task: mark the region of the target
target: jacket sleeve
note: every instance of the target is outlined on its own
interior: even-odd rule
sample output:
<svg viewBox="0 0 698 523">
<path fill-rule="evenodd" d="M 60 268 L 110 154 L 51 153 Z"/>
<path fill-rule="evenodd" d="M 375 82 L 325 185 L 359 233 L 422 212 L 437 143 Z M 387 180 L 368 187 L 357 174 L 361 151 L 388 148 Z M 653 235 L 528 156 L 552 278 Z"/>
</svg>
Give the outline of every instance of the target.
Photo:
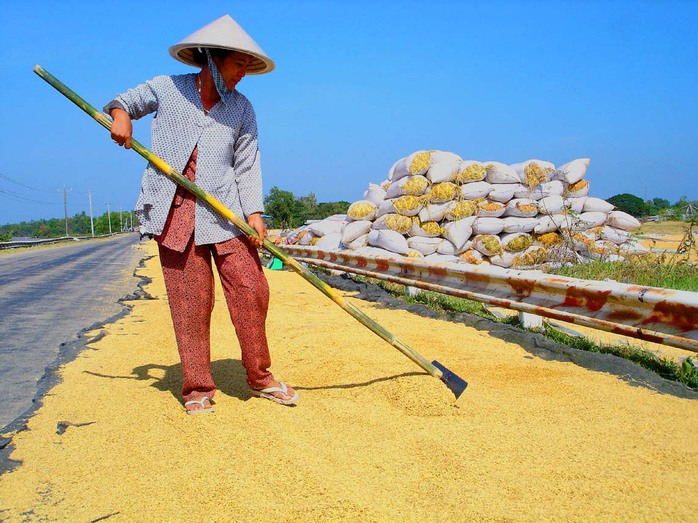
<svg viewBox="0 0 698 523">
<path fill-rule="evenodd" d="M 156 85 L 159 78 L 153 79 L 128 90 L 123 93 L 118 95 L 103 108 L 103 112 L 109 114 L 109 111 L 114 108 L 120 108 L 126 111 L 132 119 L 136 120 L 157 111 L 158 107 L 158 99 L 156 91 Z"/>
<path fill-rule="evenodd" d="M 238 137 L 234 145 L 234 164 L 235 178 L 238 188 L 242 210 L 246 216 L 258 212 L 264 212 L 263 197 L 263 190 L 260 153 L 258 146 L 258 140 L 256 116 L 253 108 L 249 101 L 245 105 L 242 124 Z"/>
</svg>

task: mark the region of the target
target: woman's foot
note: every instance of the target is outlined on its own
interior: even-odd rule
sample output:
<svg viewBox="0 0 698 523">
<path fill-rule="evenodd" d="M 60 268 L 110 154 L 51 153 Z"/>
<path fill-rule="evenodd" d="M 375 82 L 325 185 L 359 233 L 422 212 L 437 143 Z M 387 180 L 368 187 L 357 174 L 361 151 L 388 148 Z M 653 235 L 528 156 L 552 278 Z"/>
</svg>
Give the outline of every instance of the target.
<svg viewBox="0 0 698 523">
<path fill-rule="evenodd" d="M 185 402 L 185 407 L 188 415 L 198 414 L 208 412 L 215 412 L 211 405 L 210 400 L 207 395 L 203 397 Z"/>
<path fill-rule="evenodd" d="M 294 389 L 282 382 L 273 380 L 264 389 L 251 389 L 251 395 L 264 398 L 283 405 L 295 405 L 299 399 L 299 395 Z"/>
</svg>

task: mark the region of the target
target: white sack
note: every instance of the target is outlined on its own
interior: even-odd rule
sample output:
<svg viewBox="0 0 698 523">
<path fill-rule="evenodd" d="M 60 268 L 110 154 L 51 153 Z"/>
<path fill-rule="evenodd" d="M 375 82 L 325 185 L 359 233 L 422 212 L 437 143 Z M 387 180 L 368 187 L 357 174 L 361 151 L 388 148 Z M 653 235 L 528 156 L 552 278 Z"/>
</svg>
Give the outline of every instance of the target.
<svg viewBox="0 0 698 523">
<path fill-rule="evenodd" d="M 564 200 L 562 196 L 548 196 L 539 200 L 538 204 L 540 213 L 549 215 L 553 214 L 557 214 L 561 213 L 564 208 Z"/>
<path fill-rule="evenodd" d="M 435 221 L 439 222 L 444 218 L 446 211 L 456 202 L 444 202 L 446 203 L 434 204 L 427 204 L 419 211 L 418 216 L 422 222 Z"/>
<path fill-rule="evenodd" d="M 360 221 L 345 222 L 342 231 L 342 243 L 349 244 L 359 237 L 369 232 L 374 224 L 370 221 L 366 220 L 358 220 Z"/>
<path fill-rule="evenodd" d="M 368 246 L 368 233 L 367 233 L 360 236 L 349 242 L 342 242 L 348 249 L 355 250 L 364 247 Z"/>
<path fill-rule="evenodd" d="M 341 241 L 341 233 L 337 232 L 334 232 L 323 235 L 314 245 L 315 248 L 327 251 L 334 251 L 339 249 L 339 245 Z"/>
<path fill-rule="evenodd" d="M 650 249 L 641 244 L 639 241 L 632 239 L 627 242 L 619 246 L 619 253 L 626 256 L 631 255 L 640 255 L 649 253 Z"/>
<path fill-rule="evenodd" d="M 377 206 L 378 206 L 382 203 L 386 196 L 386 190 L 381 186 L 373 183 L 369 183 L 369 185 L 363 196 L 365 201 L 366 200 L 370 202 Z"/>
<path fill-rule="evenodd" d="M 601 238 L 608 240 L 614 243 L 619 245 L 625 243 L 630 240 L 631 236 L 630 232 L 621 229 L 606 225 L 601 231 Z"/>
<path fill-rule="evenodd" d="M 434 151 L 431 156 L 431 166 L 426 175 L 429 180 L 433 183 L 450 182 L 454 180 L 458 172 L 459 166 L 462 159 L 454 153 L 441 151 Z"/>
<path fill-rule="evenodd" d="M 407 239 L 407 243 L 410 248 L 415 250 L 426 256 L 435 253 L 439 245 L 446 240 L 438 237 L 412 237 Z"/>
<path fill-rule="evenodd" d="M 486 197 L 494 188 L 492 184 L 482 181 L 477 182 L 469 183 L 463 185 L 460 187 L 461 195 L 464 199 L 471 200 L 482 198 Z"/>
<path fill-rule="evenodd" d="M 641 224 L 637 219 L 629 214 L 622 211 L 612 211 L 608 213 L 608 218 L 607 223 L 612 226 L 626 231 L 633 231 L 639 228 Z"/>
<path fill-rule="evenodd" d="M 328 234 L 337 233 L 341 233 L 343 227 L 345 223 L 339 221 L 326 219 L 321 221 L 309 224 L 309 229 L 318 236 L 324 236 Z"/>
<path fill-rule="evenodd" d="M 488 195 L 488 199 L 502 203 L 506 203 L 512 199 L 516 190 L 520 188 L 520 184 L 497 184 L 493 185 L 493 189 Z"/>
<path fill-rule="evenodd" d="M 523 217 L 533 217 L 539 214 L 539 209 L 538 204 L 534 199 L 516 198 L 507 202 L 506 208 L 504 216 Z"/>
<path fill-rule="evenodd" d="M 583 209 L 584 212 L 601 212 L 608 213 L 616 207 L 614 205 L 602 199 L 594 197 L 587 197 L 584 202 Z"/>
<path fill-rule="evenodd" d="M 471 248 L 472 242 L 467 240 L 464 245 L 460 248 L 458 248 L 451 242 L 449 240 L 443 239 L 442 242 L 437 245 L 437 253 L 447 255 L 458 255 L 467 250 Z"/>
<path fill-rule="evenodd" d="M 403 254 L 407 254 L 409 250 L 407 241 L 403 235 L 395 231 L 389 230 L 379 230 L 373 229 L 368 236 L 368 242 L 370 246 L 378 247 L 395 253 Z"/>
<path fill-rule="evenodd" d="M 498 234 L 502 231 L 504 226 L 503 219 L 499 218 L 490 217 L 478 218 L 473 223 L 472 229 L 475 234 Z"/>
<path fill-rule="evenodd" d="M 490 256 L 489 261 L 494 265 L 505 268 L 508 268 L 512 266 L 514 259 L 514 254 L 509 252 L 504 252 L 497 255 Z"/>
<path fill-rule="evenodd" d="M 509 166 L 501 162 L 489 161 L 484 163 L 486 170 L 486 181 L 493 184 L 506 183 L 518 183 L 520 180 L 516 172 Z"/>
<path fill-rule="evenodd" d="M 443 223 L 442 227 L 443 231 L 442 236 L 453 243 L 457 249 L 461 249 L 473 233 L 473 224 L 476 218 L 472 217 L 459 220 L 447 222 Z"/>
<path fill-rule="evenodd" d="M 538 234 L 542 234 L 558 230 L 562 226 L 566 226 L 568 222 L 567 216 L 563 214 L 556 214 L 552 215 L 544 215 L 539 218 L 539 224 L 535 227 L 534 232 Z"/>
<path fill-rule="evenodd" d="M 389 178 L 393 183 L 403 177 L 411 175 L 422 175 L 427 172 L 431 164 L 431 153 L 428 151 L 421 150 L 413 153 L 408 156 L 397 161 L 391 169 L 389 176 Z"/>
<path fill-rule="evenodd" d="M 506 233 L 525 232 L 529 232 L 533 231 L 539 222 L 537 218 L 533 217 L 525 218 L 527 217 L 506 217 L 502 219 L 504 224 L 502 232 Z"/>
<path fill-rule="evenodd" d="M 577 198 L 565 198 L 565 207 L 569 209 L 574 212 L 579 213 L 583 212 L 584 208 L 584 204 L 587 198 L 588 197 L 579 197 Z"/>
<path fill-rule="evenodd" d="M 576 183 L 583 179 L 590 163 L 590 158 L 582 158 L 580 159 L 576 159 L 561 166 L 556 169 L 551 178 L 558 180 L 562 180 L 570 184 Z"/>
<path fill-rule="evenodd" d="M 579 214 L 574 221 L 573 228 L 579 230 L 583 230 L 601 226 L 606 222 L 608 215 L 603 212 L 584 212 Z"/>
</svg>

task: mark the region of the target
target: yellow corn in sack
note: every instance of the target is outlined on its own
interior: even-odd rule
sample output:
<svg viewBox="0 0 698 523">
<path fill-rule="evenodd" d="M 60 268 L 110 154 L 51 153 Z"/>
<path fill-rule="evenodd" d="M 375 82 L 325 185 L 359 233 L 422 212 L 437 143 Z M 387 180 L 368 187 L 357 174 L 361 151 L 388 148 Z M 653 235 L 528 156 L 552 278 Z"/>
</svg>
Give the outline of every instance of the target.
<svg viewBox="0 0 698 523">
<path fill-rule="evenodd" d="M 458 187 L 454 184 L 449 182 L 443 182 L 432 185 L 431 190 L 426 195 L 428 199 L 429 203 L 443 203 L 454 200 L 454 199 L 459 193 Z"/>
<path fill-rule="evenodd" d="M 374 223 L 372 228 L 377 229 L 387 229 L 396 231 L 402 234 L 407 234 L 412 226 L 412 218 L 398 214 L 391 213 L 380 216 Z"/>
<path fill-rule="evenodd" d="M 589 182 L 583 179 L 579 181 L 571 184 L 567 187 L 566 196 L 572 198 L 588 196 L 589 190 Z"/>
<path fill-rule="evenodd" d="M 523 183 L 532 189 L 537 186 L 548 181 L 548 173 L 552 172 L 553 168 L 544 168 L 534 161 L 524 167 L 524 178 Z"/>
<path fill-rule="evenodd" d="M 438 223 L 433 221 L 422 222 L 419 218 L 415 216 L 411 219 L 412 223 L 409 232 L 410 236 L 437 237 L 442 233 L 442 229 Z"/>
<path fill-rule="evenodd" d="M 526 267 L 539 265 L 545 262 L 549 256 L 546 248 L 538 246 L 530 246 L 527 250 L 520 254 L 515 255 L 512 263 L 512 267 Z"/>
<path fill-rule="evenodd" d="M 512 252 L 520 252 L 525 250 L 532 245 L 533 239 L 530 234 L 522 233 L 508 233 L 501 236 L 501 242 L 506 250 Z"/>
<path fill-rule="evenodd" d="M 415 196 L 410 195 L 406 195 L 393 200 L 393 205 L 396 211 L 400 214 L 407 216 L 413 216 L 417 214 L 421 208 L 422 204 L 419 198 Z"/>
<path fill-rule="evenodd" d="M 485 167 L 482 163 L 475 161 L 466 160 L 461 161 L 453 177 L 453 182 L 460 184 L 484 180 L 486 173 Z"/>
<path fill-rule="evenodd" d="M 475 201 L 469 200 L 471 201 L 463 201 L 455 202 L 449 208 L 444 215 L 444 218 L 448 220 L 455 221 L 472 216 L 476 213 L 477 205 Z"/>
<path fill-rule="evenodd" d="M 373 220 L 375 216 L 377 208 L 373 203 L 366 200 L 359 200 L 350 205 L 347 211 L 347 217 L 351 220 Z"/>
<path fill-rule="evenodd" d="M 535 240 L 547 248 L 552 247 L 550 246 L 561 244 L 563 240 L 562 236 L 556 232 L 550 232 L 546 233 L 535 235 Z"/>
<path fill-rule="evenodd" d="M 483 263 L 484 259 L 482 254 L 478 250 L 470 249 L 459 255 L 459 258 L 466 263 L 478 265 Z"/>
</svg>

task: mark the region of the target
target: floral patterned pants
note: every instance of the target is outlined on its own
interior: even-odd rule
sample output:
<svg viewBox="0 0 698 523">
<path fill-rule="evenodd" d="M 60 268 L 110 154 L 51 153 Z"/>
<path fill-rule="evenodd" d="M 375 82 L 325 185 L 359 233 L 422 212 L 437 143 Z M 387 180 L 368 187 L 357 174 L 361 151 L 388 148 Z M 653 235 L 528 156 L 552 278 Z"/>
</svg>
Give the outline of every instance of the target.
<svg viewBox="0 0 698 523">
<path fill-rule="evenodd" d="M 211 315 L 215 300 L 215 294 L 212 258 L 217 266 L 229 311 L 241 348 L 242 364 L 245 369 L 249 387 L 257 389 L 266 387 L 274 378 L 268 369 L 271 364 L 265 330 L 265 324 L 269 300 L 269 289 L 256 251 L 244 236 L 234 238 L 223 244 L 226 248 L 214 245 L 195 245 L 192 236 L 183 253 L 159 245 L 160 258 L 180 357 L 183 381 L 182 394 L 185 402 L 205 396 L 213 397 L 216 389 L 210 370 L 210 333 Z"/>
</svg>

